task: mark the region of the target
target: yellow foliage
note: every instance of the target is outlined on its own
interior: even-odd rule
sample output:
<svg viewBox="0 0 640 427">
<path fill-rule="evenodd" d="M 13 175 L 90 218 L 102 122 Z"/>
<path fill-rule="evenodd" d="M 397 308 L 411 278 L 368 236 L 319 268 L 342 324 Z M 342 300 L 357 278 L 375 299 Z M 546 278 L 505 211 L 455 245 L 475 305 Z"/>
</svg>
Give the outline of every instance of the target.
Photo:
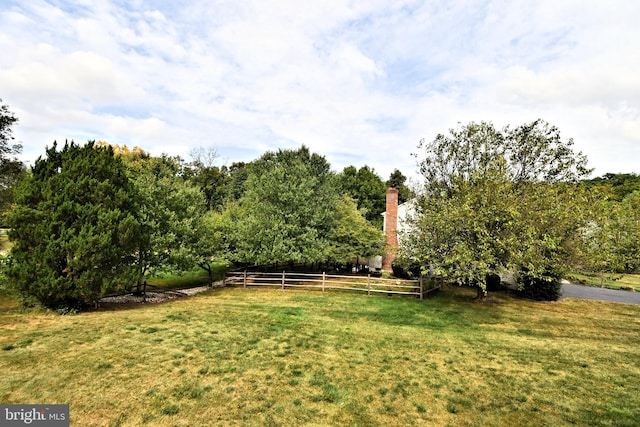
<svg viewBox="0 0 640 427">
<path fill-rule="evenodd" d="M 117 144 L 111 144 L 106 141 L 97 141 L 94 146 L 101 147 L 105 147 L 110 146 L 113 150 L 115 156 L 141 156 L 147 154 L 141 147 L 135 146 L 131 149 L 125 144 L 121 145 Z"/>
</svg>

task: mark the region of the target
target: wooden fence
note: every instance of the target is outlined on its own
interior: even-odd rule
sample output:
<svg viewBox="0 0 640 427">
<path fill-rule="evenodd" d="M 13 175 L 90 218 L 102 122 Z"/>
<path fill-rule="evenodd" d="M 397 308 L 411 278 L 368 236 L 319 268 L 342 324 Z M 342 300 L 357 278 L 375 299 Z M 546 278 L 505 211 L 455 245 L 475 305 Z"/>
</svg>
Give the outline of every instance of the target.
<svg viewBox="0 0 640 427">
<path fill-rule="evenodd" d="M 392 295 L 401 295 L 414 296 L 421 299 L 439 290 L 441 285 L 435 281 L 422 279 L 412 280 L 386 279 L 368 276 L 353 276 L 303 273 L 281 271 L 281 273 L 259 272 L 244 270 L 227 272 L 224 279 L 224 286 L 263 286 L 281 288 L 299 288 L 321 290 L 336 290 L 359 291 L 365 292 L 369 295 L 376 293 Z"/>
</svg>

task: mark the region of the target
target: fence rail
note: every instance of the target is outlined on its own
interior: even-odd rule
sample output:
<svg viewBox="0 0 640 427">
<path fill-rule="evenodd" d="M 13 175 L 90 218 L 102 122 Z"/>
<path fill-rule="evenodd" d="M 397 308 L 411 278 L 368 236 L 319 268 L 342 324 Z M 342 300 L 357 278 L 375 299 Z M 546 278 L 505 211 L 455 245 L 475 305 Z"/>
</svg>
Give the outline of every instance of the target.
<svg viewBox="0 0 640 427">
<path fill-rule="evenodd" d="M 240 286 L 244 287 L 253 286 L 275 287 L 283 289 L 290 288 L 299 288 L 320 290 L 324 292 L 328 290 L 336 290 L 359 291 L 365 292 L 369 295 L 377 293 L 393 295 L 401 295 L 414 296 L 421 299 L 439 290 L 441 285 L 435 281 L 422 279 L 412 280 L 387 279 L 370 276 L 354 276 L 302 273 L 282 271 L 278 273 L 268 272 L 244 271 L 231 271 L 226 274 L 224 280 L 224 286 Z"/>
</svg>

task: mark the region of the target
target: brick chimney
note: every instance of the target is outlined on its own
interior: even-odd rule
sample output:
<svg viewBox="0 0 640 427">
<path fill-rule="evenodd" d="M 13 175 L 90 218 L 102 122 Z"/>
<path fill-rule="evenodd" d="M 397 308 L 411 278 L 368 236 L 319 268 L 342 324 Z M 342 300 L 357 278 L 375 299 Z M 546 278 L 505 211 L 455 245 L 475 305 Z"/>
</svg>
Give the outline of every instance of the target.
<svg viewBox="0 0 640 427">
<path fill-rule="evenodd" d="M 386 211 L 384 220 L 386 240 L 385 254 L 383 257 L 383 262 L 382 269 L 386 271 L 392 271 L 392 264 L 397 252 L 398 245 L 397 230 L 398 197 L 398 190 L 391 187 L 387 189 L 386 196 Z"/>
</svg>

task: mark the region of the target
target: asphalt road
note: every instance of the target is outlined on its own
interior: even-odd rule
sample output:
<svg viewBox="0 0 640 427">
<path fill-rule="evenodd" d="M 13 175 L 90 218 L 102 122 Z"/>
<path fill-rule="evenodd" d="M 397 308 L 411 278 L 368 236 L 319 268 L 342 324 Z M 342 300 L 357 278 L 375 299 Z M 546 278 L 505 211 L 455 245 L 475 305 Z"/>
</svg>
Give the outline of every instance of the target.
<svg viewBox="0 0 640 427">
<path fill-rule="evenodd" d="M 625 291 L 602 288 L 597 288 L 578 285 L 568 284 L 564 283 L 562 289 L 563 293 L 562 298 L 575 298 L 595 300 L 633 304 L 637 304 L 640 305 L 640 292 Z"/>
</svg>

